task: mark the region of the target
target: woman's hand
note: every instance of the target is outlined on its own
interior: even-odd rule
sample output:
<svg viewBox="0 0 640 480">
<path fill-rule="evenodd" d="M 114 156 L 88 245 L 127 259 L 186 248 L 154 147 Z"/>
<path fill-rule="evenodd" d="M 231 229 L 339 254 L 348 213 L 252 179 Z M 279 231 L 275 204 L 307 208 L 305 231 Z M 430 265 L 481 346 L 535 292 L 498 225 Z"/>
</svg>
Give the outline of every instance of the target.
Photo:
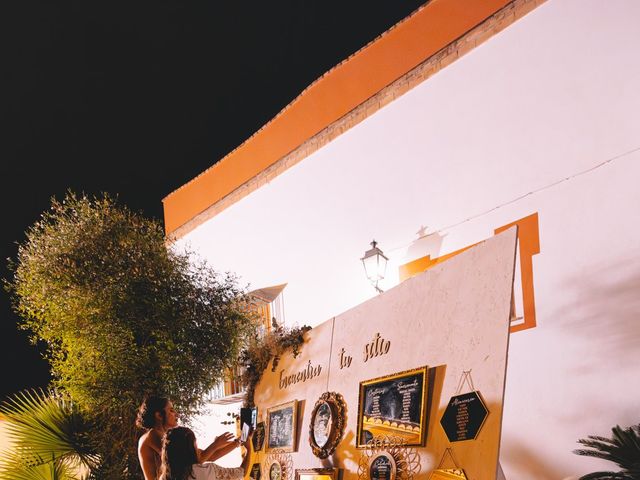
<svg viewBox="0 0 640 480">
<path fill-rule="evenodd" d="M 226 432 L 221 435 L 215 438 L 214 443 L 213 441 L 214 450 L 218 450 L 224 448 L 229 445 L 235 442 L 233 433 Z"/>
</svg>

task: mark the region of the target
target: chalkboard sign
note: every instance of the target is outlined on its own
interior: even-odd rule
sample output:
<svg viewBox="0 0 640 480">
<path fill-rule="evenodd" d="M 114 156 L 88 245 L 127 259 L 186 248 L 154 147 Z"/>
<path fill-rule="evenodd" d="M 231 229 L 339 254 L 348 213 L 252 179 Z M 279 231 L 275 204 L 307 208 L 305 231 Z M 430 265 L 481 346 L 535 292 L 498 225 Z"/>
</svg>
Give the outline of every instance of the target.
<svg viewBox="0 0 640 480">
<path fill-rule="evenodd" d="M 428 390 L 427 373 L 427 366 L 366 381 L 360 383 L 358 418 L 357 447 L 362 448 L 371 440 L 376 437 L 391 436 L 403 439 L 408 446 L 423 446 L 426 439 L 426 424 L 428 417 L 426 410 L 426 403 Z"/>
<path fill-rule="evenodd" d="M 250 480 L 260 480 L 261 476 L 261 467 L 259 463 L 254 463 L 251 468 L 249 475 Z"/>
<path fill-rule="evenodd" d="M 393 457 L 389 453 L 383 452 L 377 454 L 372 457 L 369 463 L 369 476 L 370 480 L 395 480 L 396 472 L 396 463 Z"/>
<path fill-rule="evenodd" d="M 267 429 L 266 450 L 268 452 L 274 449 L 280 449 L 286 452 L 295 452 L 297 431 L 297 402 L 296 400 L 274 407 L 267 409 Z"/>
<path fill-rule="evenodd" d="M 264 442 L 265 436 L 265 426 L 264 422 L 258 422 L 252 439 L 253 450 L 256 452 L 262 450 Z"/>
<path fill-rule="evenodd" d="M 478 391 L 452 396 L 441 419 L 441 424 L 450 442 L 472 440 L 476 438 L 489 412 L 483 402 Z"/>
</svg>

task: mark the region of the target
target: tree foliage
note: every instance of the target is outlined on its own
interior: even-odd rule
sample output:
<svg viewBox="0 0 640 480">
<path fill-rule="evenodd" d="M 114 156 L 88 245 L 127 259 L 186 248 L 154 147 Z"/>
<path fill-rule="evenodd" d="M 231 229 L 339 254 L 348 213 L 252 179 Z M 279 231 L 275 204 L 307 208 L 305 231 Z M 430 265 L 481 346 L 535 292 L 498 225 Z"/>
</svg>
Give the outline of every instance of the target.
<svg viewBox="0 0 640 480">
<path fill-rule="evenodd" d="M 66 393 L 79 407 L 92 416 L 95 427 L 93 432 L 102 460 L 104 476 L 132 475 L 138 469 L 135 451 L 136 432 L 134 426 L 135 411 L 145 393 L 169 395 L 185 417 L 197 410 L 206 394 L 222 377 L 224 371 L 237 357 L 244 338 L 253 327 L 242 309 L 242 294 L 233 275 L 219 275 L 203 262 L 194 262 L 187 253 L 179 253 L 167 247 L 161 225 L 118 205 L 110 197 L 90 198 L 69 193 L 61 203 L 53 199 L 51 207 L 27 232 L 26 241 L 19 247 L 13 280 L 7 284 L 14 297 L 14 308 L 23 320 L 22 327 L 31 332 L 33 341 L 46 341 L 55 387 Z"/>
<path fill-rule="evenodd" d="M 579 439 L 578 443 L 588 448 L 577 449 L 573 452 L 579 455 L 588 456 L 610 461 L 618 465 L 622 469 L 618 471 L 598 471 L 582 476 L 579 480 L 640 480 L 640 424 L 624 429 L 617 425 L 612 428 L 612 437 L 590 436 L 586 439 Z"/>
</svg>

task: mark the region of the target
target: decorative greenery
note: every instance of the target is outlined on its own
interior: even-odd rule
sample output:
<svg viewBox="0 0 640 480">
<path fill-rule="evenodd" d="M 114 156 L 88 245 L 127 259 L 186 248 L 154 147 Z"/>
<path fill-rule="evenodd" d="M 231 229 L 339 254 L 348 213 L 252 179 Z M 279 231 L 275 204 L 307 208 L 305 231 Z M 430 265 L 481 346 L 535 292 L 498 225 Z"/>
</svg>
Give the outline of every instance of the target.
<svg viewBox="0 0 640 480">
<path fill-rule="evenodd" d="M 272 322 L 273 329 L 262 337 L 257 334 L 251 339 L 247 347 L 242 351 L 239 362 L 243 369 L 241 380 L 242 384 L 247 388 L 247 395 L 245 401 L 245 406 L 254 406 L 254 398 L 255 388 L 259 382 L 263 373 L 268 368 L 270 361 L 272 365 L 271 372 L 275 371 L 279 362 L 281 355 L 290 348 L 294 357 L 298 356 L 300 349 L 304 342 L 304 334 L 312 328 L 308 326 L 289 328 L 278 324 L 274 318 Z"/>
<path fill-rule="evenodd" d="M 55 393 L 33 392 L 26 391 L 15 395 L 0 406 L 0 411 L 5 421 L 4 425 L 11 447 L 0 454 L 0 480 L 34 479 L 43 480 L 72 479 L 80 478 L 81 473 L 89 471 L 97 465 L 98 459 L 88 437 L 89 426 L 71 402 L 63 396 Z"/>
<path fill-rule="evenodd" d="M 619 426 L 612 427 L 612 438 L 597 436 L 590 436 L 586 439 L 581 439 L 577 442 L 588 448 L 574 450 L 576 454 L 598 458 L 614 462 L 622 469 L 618 472 L 608 471 L 599 471 L 582 476 L 579 480 L 640 480 L 640 424 L 624 429 Z"/>
<path fill-rule="evenodd" d="M 118 205 L 110 197 L 90 198 L 69 193 L 62 202 L 53 200 L 51 208 L 28 230 L 26 240 L 19 248 L 13 279 L 8 285 L 14 300 L 14 308 L 23 319 L 22 327 L 31 331 L 33 341 L 44 340 L 49 347 L 47 357 L 51 365 L 55 387 L 69 396 L 92 421 L 92 436 L 101 458 L 101 466 L 93 474 L 100 478 L 140 478 L 136 449 L 135 412 L 144 395 L 150 393 L 170 396 L 184 418 L 197 411 L 206 395 L 238 357 L 241 347 L 254 328 L 245 311 L 243 294 L 232 275 L 220 276 L 204 263 L 192 261 L 188 253 L 180 253 L 167 246 L 161 225 Z"/>
</svg>

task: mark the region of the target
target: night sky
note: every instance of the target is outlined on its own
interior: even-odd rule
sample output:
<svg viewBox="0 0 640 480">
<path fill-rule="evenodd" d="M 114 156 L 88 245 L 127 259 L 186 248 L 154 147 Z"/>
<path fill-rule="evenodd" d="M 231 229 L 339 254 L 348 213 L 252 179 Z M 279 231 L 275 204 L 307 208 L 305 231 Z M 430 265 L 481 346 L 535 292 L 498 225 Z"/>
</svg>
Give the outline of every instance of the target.
<svg viewBox="0 0 640 480">
<path fill-rule="evenodd" d="M 16 242 L 23 241 L 23 232 L 48 208 L 52 195 L 61 199 L 67 189 L 92 194 L 107 192 L 118 197 L 123 204 L 150 217 L 162 219 L 162 198 L 212 165 L 267 122 L 318 77 L 419 7 L 423 1 L 282 1 L 266 2 L 194 1 L 98 1 L 20 0 L 0 5 L 1 77 L 3 81 L 1 111 L 2 125 L 0 147 L 1 196 L 3 212 L 1 236 L 2 278 L 8 275 L 5 258 L 16 256 Z M 29 345 L 26 333 L 17 330 L 6 292 L 0 293 L 1 398 L 20 389 L 47 385 L 48 369 L 37 348 Z"/>
</svg>

